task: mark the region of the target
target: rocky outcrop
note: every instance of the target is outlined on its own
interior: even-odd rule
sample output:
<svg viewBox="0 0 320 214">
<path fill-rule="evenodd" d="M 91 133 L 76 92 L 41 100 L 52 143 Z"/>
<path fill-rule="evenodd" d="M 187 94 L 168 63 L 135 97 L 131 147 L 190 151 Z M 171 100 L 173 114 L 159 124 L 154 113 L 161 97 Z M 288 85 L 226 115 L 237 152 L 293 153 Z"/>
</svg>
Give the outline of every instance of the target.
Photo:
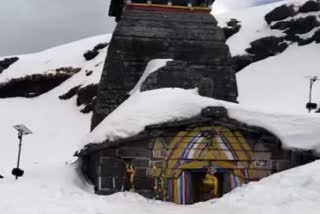
<svg viewBox="0 0 320 214">
<path fill-rule="evenodd" d="M 310 0 L 312 1 L 308 1 L 303 4 L 299 9 L 300 14 L 301 13 L 305 13 L 312 12 L 320 11 L 320 1 L 314 1 Z"/>
<path fill-rule="evenodd" d="M 80 85 L 72 88 L 66 93 L 58 97 L 61 98 L 59 99 L 65 100 L 69 99 L 76 95 L 77 97 L 77 106 L 83 106 L 81 110 L 79 110 L 83 113 L 88 113 L 92 111 L 93 109 L 94 104 L 96 95 L 97 95 L 97 84 L 91 84 L 83 87 Z"/>
<path fill-rule="evenodd" d="M 270 37 L 265 37 L 254 41 L 250 43 L 251 48 L 246 49 L 246 53 L 247 51 L 252 57 L 254 62 L 261 60 L 262 60 L 268 57 L 276 55 L 283 52 L 288 46 L 288 45 L 285 41 L 284 43 L 284 38 L 272 36 L 268 36 Z"/>
<path fill-rule="evenodd" d="M 300 35 L 303 35 L 311 32 L 315 29 L 320 27 L 320 19 L 319 14 L 317 15 L 311 12 L 320 11 L 320 0 L 315 1 L 311 0 L 306 2 L 299 7 L 294 8 L 294 6 L 290 6 L 284 5 L 280 7 L 276 8 L 265 16 L 266 21 L 270 24 L 270 28 L 280 30 L 285 34 L 284 39 L 291 43 L 298 43 L 298 45 L 307 45 L 316 40 L 317 35 L 316 34 L 316 30 L 313 34 L 306 38 Z M 270 14 L 278 14 L 277 17 L 281 17 L 281 19 L 272 19 L 272 24 L 270 21 Z M 283 15 L 283 11 L 292 11 L 286 15 L 290 14 L 290 16 L 280 16 Z M 298 15 L 303 13 L 303 16 L 298 16 Z M 306 14 L 310 12 L 310 15 Z M 291 17 L 288 19 L 286 18 Z"/>
<path fill-rule="evenodd" d="M 320 26 L 320 22 L 318 21 L 316 16 L 311 15 L 309 16 L 300 18 L 287 21 L 282 21 L 278 22 L 273 25 L 271 25 L 271 29 L 276 29 L 283 30 L 287 37 L 288 38 L 292 37 L 294 35 L 300 34 L 304 34 L 309 32 L 316 27 Z"/>
<path fill-rule="evenodd" d="M 235 72 L 238 72 L 249 65 L 254 62 L 253 56 L 252 56 L 249 54 L 246 54 L 242 55 L 237 55 L 232 57 L 233 64 L 233 68 Z"/>
<path fill-rule="evenodd" d="M 47 92 L 56 87 L 82 69 L 78 68 L 72 68 L 68 67 L 66 68 L 62 68 L 56 69 L 54 73 L 42 74 L 38 74 L 28 75 L 20 78 L 16 78 L 12 79 L 8 82 L 0 83 L 0 98 L 17 97 L 25 97 L 29 98 L 38 96 Z"/>
<path fill-rule="evenodd" d="M 136 9 L 126 8 L 115 30 L 110 44 L 108 50 L 108 54 L 98 89 L 98 92 L 92 120 L 92 128 L 93 128 L 127 98 L 129 91 L 133 88 L 140 78 L 148 62 L 153 59 L 171 59 L 177 61 L 156 73 L 162 77 L 157 77 L 154 83 L 147 83 L 143 86 L 147 88 L 172 87 L 179 84 L 186 88 L 194 86 L 195 82 L 176 83 L 169 80 L 173 76 L 183 79 L 193 79 L 197 80 L 203 76 L 211 79 L 214 83 L 215 98 L 235 102 L 237 98 L 237 87 L 230 54 L 226 44 L 223 32 L 217 25 L 216 20 L 209 13 L 183 12 L 145 11 Z M 179 67 L 184 68 L 184 66 L 191 67 L 191 71 L 173 70 L 174 63 L 180 63 Z M 165 78 L 163 72 L 168 74 L 166 81 L 160 78 Z M 171 83 L 163 84 L 167 81 Z"/>
<path fill-rule="evenodd" d="M 67 100 L 71 98 L 76 95 L 79 90 L 81 86 L 82 85 L 77 85 L 79 86 L 76 86 L 72 88 L 66 93 L 62 95 L 59 96 L 59 99 L 63 100 Z"/>
<path fill-rule="evenodd" d="M 17 57 L 11 57 L 9 58 L 5 58 L 1 60 L 0 61 L 0 75 L 3 71 L 4 70 L 8 68 L 14 63 L 20 59 Z"/>
<path fill-rule="evenodd" d="M 84 56 L 84 58 L 88 61 L 92 60 L 93 59 L 99 54 L 99 50 L 106 48 L 108 45 L 108 43 L 100 43 L 97 45 L 91 50 L 86 51 L 83 56 Z"/>
<path fill-rule="evenodd" d="M 228 23 L 227 21 L 227 26 L 226 26 L 222 28 L 226 39 L 230 38 L 232 36 L 237 33 L 238 33 L 241 28 L 241 25 L 239 21 L 235 19 L 231 19 Z"/>
<path fill-rule="evenodd" d="M 272 11 L 265 15 L 265 19 L 268 24 L 270 24 L 275 21 L 279 21 L 287 18 L 296 15 L 296 12 L 293 5 L 287 6 L 289 5 L 282 5 L 272 10 Z"/>
<path fill-rule="evenodd" d="M 283 36 L 278 37 L 274 36 L 269 36 L 258 39 L 250 43 L 250 47 L 246 49 L 247 54 L 233 57 L 235 71 L 237 72 L 254 62 L 279 54 L 286 50 L 290 44 L 296 43 L 300 46 L 307 45 L 313 42 L 320 43 L 320 1 L 310 0 L 299 6 L 287 5 L 283 5 L 272 10 L 272 11 L 265 15 L 265 19 L 272 30 L 279 30 L 283 32 Z M 319 10 L 319 14 L 315 13 Z"/>
</svg>

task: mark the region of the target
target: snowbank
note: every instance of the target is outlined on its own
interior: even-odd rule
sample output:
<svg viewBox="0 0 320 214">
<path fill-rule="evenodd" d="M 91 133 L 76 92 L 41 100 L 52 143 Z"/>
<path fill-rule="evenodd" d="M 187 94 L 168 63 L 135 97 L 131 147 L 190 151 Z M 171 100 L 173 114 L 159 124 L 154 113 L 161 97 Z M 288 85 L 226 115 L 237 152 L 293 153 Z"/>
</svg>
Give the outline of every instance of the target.
<svg viewBox="0 0 320 214">
<path fill-rule="evenodd" d="M 24 178 L 16 181 L 12 178 L 7 178 L 0 181 L 0 213 L 15 214 L 27 213 L 34 214 L 106 214 L 110 213 L 117 214 L 126 214 L 129 212 L 132 214 L 161 214 L 165 213 L 174 214 L 192 214 L 196 213 L 207 214 L 217 213 L 226 214 L 271 214 L 281 214 L 285 213 L 296 214 L 306 213 L 309 214 L 318 214 L 320 207 L 320 170 L 320 160 L 313 163 L 277 174 L 273 175 L 258 182 L 253 182 L 240 188 L 237 188 L 222 198 L 187 206 L 145 199 L 137 194 L 128 192 L 120 193 L 109 196 L 101 196 L 88 192 L 83 181 L 76 172 L 73 165 L 67 164 L 59 164 L 47 166 L 37 167 L 27 173 Z"/>
<path fill-rule="evenodd" d="M 148 125 L 189 118 L 200 114 L 200 111 L 207 106 L 223 106 L 227 108 L 230 117 L 251 125 L 263 127 L 277 135 L 282 141 L 285 147 L 301 149 L 314 149 L 320 152 L 320 140 L 319 136 L 320 130 L 320 115 L 316 114 L 305 114 L 297 115 L 281 114 L 276 112 L 270 113 L 262 112 L 235 104 L 200 96 L 198 94 L 196 90 L 187 90 L 175 88 L 166 88 L 164 89 L 153 90 L 134 94 L 114 111 L 97 126 L 87 137 L 83 142 L 80 149 L 87 143 L 100 143 L 106 140 L 114 140 L 129 137 L 139 133 Z"/>
</svg>

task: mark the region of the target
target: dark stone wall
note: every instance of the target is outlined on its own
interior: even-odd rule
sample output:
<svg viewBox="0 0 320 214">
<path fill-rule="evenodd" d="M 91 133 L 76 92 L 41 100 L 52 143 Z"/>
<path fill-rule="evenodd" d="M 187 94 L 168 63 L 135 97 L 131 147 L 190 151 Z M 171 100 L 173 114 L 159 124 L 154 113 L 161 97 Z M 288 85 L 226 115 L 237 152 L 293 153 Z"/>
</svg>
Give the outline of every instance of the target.
<svg viewBox="0 0 320 214">
<path fill-rule="evenodd" d="M 97 126 L 100 122 L 128 97 L 128 92 L 135 86 L 142 74 L 148 62 L 153 59 L 169 58 L 186 63 L 187 67 L 194 67 L 191 72 L 199 72 L 200 76 L 211 77 L 214 83 L 214 90 L 217 91 L 215 98 L 236 102 L 237 96 L 237 87 L 234 73 L 231 64 L 232 64 L 229 49 L 225 43 L 223 31 L 218 27 L 215 18 L 209 14 L 186 12 L 167 12 L 135 10 L 126 8 L 115 30 L 108 50 L 108 54 L 98 89 L 98 92 L 92 120 L 92 129 Z M 173 87 L 173 85 L 166 85 L 166 87 Z"/>
</svg>

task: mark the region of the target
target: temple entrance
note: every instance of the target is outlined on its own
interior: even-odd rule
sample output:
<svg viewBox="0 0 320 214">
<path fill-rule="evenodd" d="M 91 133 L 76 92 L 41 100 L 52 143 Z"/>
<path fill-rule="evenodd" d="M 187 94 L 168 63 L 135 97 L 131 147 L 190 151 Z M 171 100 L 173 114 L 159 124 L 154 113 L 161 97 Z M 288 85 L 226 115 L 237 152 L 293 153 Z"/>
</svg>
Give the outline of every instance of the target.
<svg viewBox="0 0 320 214">
<path fill-rule="evenodd" d="M 223 180 L 223 174 L 221 173 L 216 173 L 213 175 L 208 173 L 206 168 L 202 170 L 199 170 L 191 171 L 192 196 L 192 203 L 193 203 L 210 200 L 210 199 L 215 198 L 221 197 Z"/>
</svg>

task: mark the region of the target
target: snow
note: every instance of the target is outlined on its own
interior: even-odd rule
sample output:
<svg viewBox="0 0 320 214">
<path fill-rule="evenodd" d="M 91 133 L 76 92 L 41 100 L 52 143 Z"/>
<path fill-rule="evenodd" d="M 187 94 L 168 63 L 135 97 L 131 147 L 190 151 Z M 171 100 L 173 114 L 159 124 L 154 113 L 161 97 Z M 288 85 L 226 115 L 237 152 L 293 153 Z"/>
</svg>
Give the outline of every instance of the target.
<svg viewBox="0 0 320 214">
<path fill-rule="evenodd" d="M 265 20 L 265 15 L 276 7 L 289 3 L 299 7 L 308 0 L 282 0 L 284 1 L 279 1 L 265 5 L 247 8 L 240 10 L 231 11 L 226 13 L 218 13 L 217 15 L 213 9 L 212 13 L 218 21 L 219 26 L 224 27 L 230 19 L 234 18 L 240 21 L 241 27 L 239 32 L 228 39 L 227 43 L 233 56 L 247 54 L 245 49 L 250 47 L 251 42 L 263 37 L 272 36 L 280 37 L 285 35 L 281 30 L 271 29 Z M 286 18 L 282 21 L 287 21 L 296 19 L 312 15 L 317 17 L 318 20 L 320 20 L 319 16 L 320 12 L 311 12 L 307 13 L 300 13 L 293 17 Z"/>
<path fill-rule="evenodd" d="M 0 99 L 0 129 L 2 135 L 0 145 L 0 172 L 5 178 L 0 180 L 0 213 L 13 214 L 29 213 L 34 214 L 103 214 L 107 213 L 122 214 L 129 213 L 134 214 L 163 213 L 176 214 L 180 213 L 191 214 L 195 213 L 248 214 L 278 214 L 287 213 L 296 214 L 300 213 L 317 214 L 320 209 L 320 184 L 319 175 L 320 161 L 280 173 L 236 189 L 222 198 L 189 206 L 180 206 L 170 203 L 148 200 L 134 193 L 120 193 L 109 196 L 99 196 L 92 193 L 92 188 L 78 173 L 78 164 L 72 155 L 79 147 L 79 142 L 88 142 L 89 139 L 99 141 L 106 138 L 113 139 L 122 138 L 136 134 L 149 124 L 187 118 L 197 115 L 203 107 L 214 105 L 225 106 L 229 111 L 230 116 L 253 125 L 263 126 L 278 135 L 288 148 L 306 148 L 319 150 L 319 142 L 316 135 L 320 132 L 319 116 L 315 114 L 305 114 L 304 106 L 307 96 L 308 82 L 303 76 L 317 74 L 319 45 L 313 44 L 303 47 L 292 46 L 282 54 L 250 65 L 238 74 L 240 97 L 240 105 L 225 102 L 199 96 L 196 90 L 170 89 L 163 89 L 139 93 L 138 90 L 87 137 L 82 139 L 89 131 L 91 114 L 81 114 L 76 104 L 75 97 L 68 100 L 59 100 L 58 97 L 77 85 L 86 85 L 99 82 L 107 49 L 100 50 L 100 54 L 92 61 L 85 61 L 82 55 L 86 51 L 92 49 L 96 44 L 109 41 L 111 35 L 102 35 L 37 53 L 19 56 L 21 59 L 0 74 L 0 83 L 27 75 L 49 73 L 60 67 L 80 67 L 82 70 L 59 86 L 45 94 L 31 99 L 20 98 Z M 232 54 L 241 54 L 251 41 L 274 32 L 267 29 L 263 18 L 264 14 L 280 3 L 268 5 L 222 14 L 219 19 L 227 21 L 231 18 L 239 18 L 243 26 L 240 32 L 232 37 L 228 42 L 231 47 Z M 21 164 L 21 168 L 26 171 L 24 176 L 16 181 L 9 171 L 16 165 L 18 143 L 17 134 L 12 126 L 21 123 L 27 125 L 34 133 L 24 137 Z M 319 85 L 315 82 L 314 98 L 319 100 Z M 93 70 L 93 74 L 89 76 L 84 75 L 86 70 Z M 146 70 L 146 75 L 154 70 L 151 65 Z"/>
<path fill-rule="evenodd" d="M 33 134 L 24 137 L 23 142 L 22 163 L 21 167 L 27 171 L 35 167 L 73 160 L 73 154 L 82 138 L 82 135 L 89 132 L 91 114 L 81 114 L 76 104 L 76 96 L 68 100 L 60 100 L 58 97 L 78 85 L 85 85 L 99 82 L 102 70 L 103 63 L 106 56 L 107 48 L 103 49 L 96 58 L 90 61 L 86 61 L 82 55 L 86 51 L 92 49 L 96 44 L 109 42 L 110 35 L 101 35 L 43 51 L 39 53 L 24 55 L 19 56 L 19 60 L 3 72 L 0 76 L 0 80 L 5 82 L 11 78 L 17 78 L 37 73 L 43 74 L 56 68 L 73 66 L 83 68 L 80 72 L 70 78 L 57 87 L 47 93 L 33 99 L 19 98 L 0 99 L 0 129 L 3 134 L 0 144 L 2 148 L 0 154 L 0 174 L 6 176 L 10 176 L 10 171 L 16 164 L 18 143 L 17 132 L 12 126 L 18 124 L 24 124 L 32 130 Z M 92 75 L 86 77 L 85 73 L 86 69 L 94 71 Z"/>
<path fill-rule="evenodd" d="M 107 139 L 113 141 L 122 138 L 133 136 L 144 130 L 144 126 L 161 123 L 170 121 L 186 119 L 199 115 L 202 109 L 209 106 L 223 106 L 227 108 L 230 117 L 251 125 L 263 127 L 277 135 L 282 141 L 284 146 L 288 148 L 299 149 L 313 149 L 320 152 L 320 141 L 319 137 L 320 129 L 320 114 L 292 114 L 283 114 L 276 112 L 262 112 L 252 108 L 244 107 L 238 104 L 231 103 L 200 96 L 198 95 L 197 90 L 187 90 L 176 88 L 167 88 L 135 93 L 107 117 L 89 134 L 80 147 L 80 150 L 86 143 L 99 143 L 103 142 Z"/>
<path fill-rule="evenodd" d="M 153 59 L 155 60 L 150 60 L 147 65 L 144 72 L 138 82 L 135 86 L 129 93 L 131 95 L 135 93 L 135 92 L 139 92 L 141 87 L 143 83 L 149 75 L 162 67 L 164 67 L 167 63 L 168 62 L 173 60 L 171 59 Z"/>
<path fill-rule="evenodd" d="M 38 74 L 52 73 L 58 68 L 64 67 L 68 67 L 81 68 L 82 70 L 76 75 L 81 76 L 82 81 L 78 82 L 81 84 L 85 84 L 98 83 L 100 79 L 102 66 L 106 56 L 107 47 L 99 51 L 99 55 L 92 60 L 86 61 L 83 55 L 87 50 L 91 50 L 96 45 L 100 43 L 108 43 L 111 38 L 111 34 L 108 35 L 101 35 L 85 39 L 71 43 L 46 50 L 38 53 L 23 55 L 18 55 L 19 59 L 18 61 L 12 64 L 9 68 L 4 70 L 0 75 L 0 83 L 6 82 L 10 80 L 10 79 L 23 77 L 27 75 Z M 85 75 L 86 70 L 90 71 L 90 70 L 94 71 L 93 74 L 87 77 Z M 6 57 L 0 57 L 0 59 Z"/>
<path fill-rule="evenodd" d="M 258 182 L 253 182 L 240 188 L 236 189 L 219 200 L 212 206 L 216 209 L 221 211 L 224 207 L 237 212 L 238 213 L 255 214 L 253 213 L 268 214 L 281 214 L 285 213 L 296 214 L 306 213 L 311 214 L 315 214 L 319 212 L 320 198 L 319 200 L 320 188 L 319 169 L 320 165 L 320 161 L 317 161 L 310 164 L 270 176 Z M 233 213 L 228 211 L 222 213 Z"/>
<path fill-rule="evenodd" d="M 248 106 L 254 107 L 268 111 L 272 110 L 276 110 L 289 113 L 299 113 L 308 112 L 304 105 L 308 102 L 309 88 L 309 80 L 305 76 L 320 76 L 320 63 L 318 59 L 318 55 L 320 50 L 320 45 L 313 43 L 309 45 L 301 47 L 294 45 L 290 46 L 285 52 L 275 57 L 271 57 L 253 64 L 249 66 L 237 74 L 237 78 L 239 89 L 239 100 L 241 104 Z M 319 102 L 320 98 L 320 83 L 315 81 L 313 89 L 313 101 Z"/>
<path fill-rule="evenodd" d="M 237 79 L 239 94 L 238 100 L 242 105 L 252 107 L 264 111 L 276 111 L 293 114 L 297 113 L 300 114 L 307 112 L 305 106 L 308 101 L 309 83 L 305 76 L 320 76 L 320 62 L 317 60 L 320 49 L 320 45 L 313 43 L 306 46 L 299 47 L 295 44 L 291 44 L 287 50 L 280 54 L 252 64 L 237 73 Z M 224 26 L 231 18 L 235 18 L 241 21 L 241 28 L 239 32 L 227 40 L 232 55 L 237 55 L 246 54 L 245 49 L 249 47 L 250 42 L 265 36 L 283 36 L 282 32 L 278 30 L 272 30 L 267 24 L 264 19 L 265 14 L 272 10 L 272 9 L 285 3 L 286 1 L 282 1 L 266 5 L 250 8 L 240 11 L 233 11 L 229 13 L 215 15 L 221 26 Z M 319 103 L 320 97 L 319 82 L 315 82 L 313 92 L 313 102 Z M 319 15 L 319 12 L 311 12 L 297 15 L 288 19 L 295 19 L 311 15 Z M 302 5 L 307 0 L 299 0 L 297 1 L 287 1 L 297 5 Z M 303 38 L 308 38 L 317 28 L 310 32 L 302 35 L 297 35 Z"/>
<path fill-rule="evenodd" d="M 223 27 L 232 17 L 240 21 L 241 27 L 239 32 L 231 37 L 227 40 L 227 44 L 229 47 L 232 55 L 239 55 L 246 54 L 245 49 L 249 48 L 251 42 L 257 39 L 268 36 L 272 35 L 277 36 L 284 36 L 283 32 L 279 30 L 271 30 L 263 17 L 274 8 L 283 4 L 286 1 L 277 2 L 265 5 L 254 7 L 247 8 L 242 10 L 233 11 L 226 13 L 219 14 L 215 14 L 214 11 L 212 13 L 218 21 L 219 26 Z"/>
</svg>

